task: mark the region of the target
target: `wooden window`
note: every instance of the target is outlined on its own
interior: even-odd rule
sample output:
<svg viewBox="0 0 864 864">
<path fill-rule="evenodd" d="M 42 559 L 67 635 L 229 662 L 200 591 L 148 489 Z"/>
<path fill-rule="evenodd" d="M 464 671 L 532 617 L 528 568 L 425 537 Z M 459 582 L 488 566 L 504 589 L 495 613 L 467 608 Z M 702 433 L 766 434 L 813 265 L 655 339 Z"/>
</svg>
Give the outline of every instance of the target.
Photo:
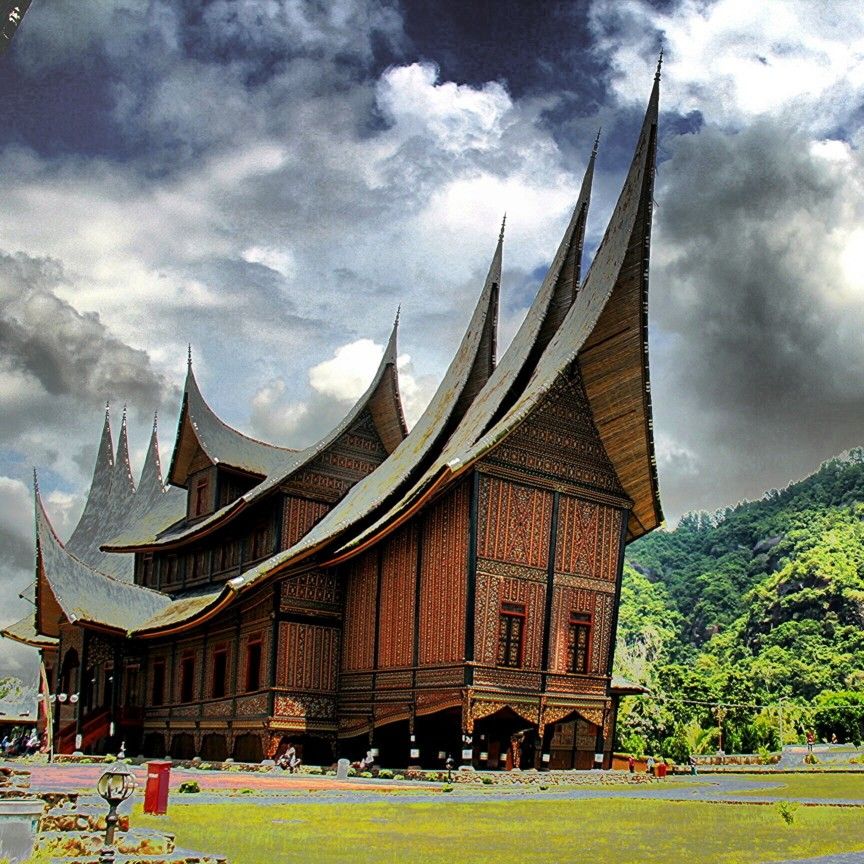
<svg viewBox="0 0 864 864">
<path fill-rule="evenodd" d="M 255 528 L 252 538 L 252 549 L 251 560 L 257 560 L 261 558 L 269 557 L 272 553 L 273 541 L 272 537 L 271 524 L 267 522 Z"/>
<path fill-rule="evenodd" d="M 255 691 L 260 688 L 261 672 L 262 650 L 263 645 L 261 637 L 254 637 L 247 643 L 246 662 L 246 672 L 245 691 Z"/>
<path fill-rule="evenodd" d="M 184 703 L 193 701 L 195 678 L 195 660 L 193 654 L 187 654 L 181 659 L 180 678 L 180 701 Z"/>
<path fill-rule="evenodd" d="M 162 659 L 154 661 L 153 670 L 151 701 L 152 706 L 160 706 L 164 704 L 165 676 L 166 662 Z"/>
<path fill-rule="evenodd" d="M 207 552 L 202 550 L 194 553 L 192 557 L 192 573 L 191 578 L 194 580 L 203 580 L 207 575 Z"/>
<path fill-rule="evenodd" d="M 211 692 L 211 697 L 216 698 L 224 697 L 226 693 L 227 670 L 228 652 L 226 647 L 219 647 L 214 651 L 213 660 Z"/>
<path fill-rule="evenodd" d="M 526 614 L 524 604 L 520 603 L 502 602 L 500 612 L 497 662 L 499 666 L 512 667 L 517 668 L 522 666 L 523 656 L 523 638 Z"/>
<path fill-rule="evenodd" d="M 587 674 L 589 667 L 591 632 L 591 614 L 574 612 L 570 614 L 568 641 L 568 670 L 573 673 Z"/>
<path fill-rule="evenodd" d="M 153 557 L 152 553 L 143 553 L 141 559 L 141 584 L 145 586 L 149 586 L 153 584 Z"/>
<path fill-rule="evenodd" d="M 180 577 L 180 571 L 178 555 L 169 555 L 165 562 L 165 583 L 168 584 L 176 583 Z"/>
<path fill-rule="evenodd" d="M 209 511 L 209 490 L 210 484 L 209 477 L 206 475 L 198 478 L 195 482 L 193 492 L 193 500 L 191 510 L 192 518 L 201 516 L 205 514 Z"/>
</svg>

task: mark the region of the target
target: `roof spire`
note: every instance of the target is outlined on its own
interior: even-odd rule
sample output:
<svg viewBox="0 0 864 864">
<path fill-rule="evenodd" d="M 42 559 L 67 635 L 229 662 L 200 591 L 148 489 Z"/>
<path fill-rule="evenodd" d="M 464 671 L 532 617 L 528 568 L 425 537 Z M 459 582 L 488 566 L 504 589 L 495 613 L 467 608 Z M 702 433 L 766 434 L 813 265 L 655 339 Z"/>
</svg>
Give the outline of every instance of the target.
<svg viewBox="0 0 864 864">
<path fill-rule="evenodd" d="M 397 306 L 397 310 L 394 322 L 394 328 L 397 328 L 399 323 L 401 310 L 401 303 Z"/>
<path fill-rule="evenodd" d="M 155 410 L 154 413 L 152 429 L 154 433 L 157 429 L 158 423 L 158 410 Z"/>
<path fill-rule="evenodd" d="M 506 215 L 506 211 L 503 216 L 500 230 L 499 235 L 499 243 L 503 241 L 504 234 L 507 214 Z"/>
<path fill-rule="evenodd" d="M 33 485 L 35 494 L 39 495 L 39 485 L 37 471 L 36 467 L 34 465 L 33 470 Z"/>
<path fill-rule="evenodd" d="M 655 81 L 659 82 L 661 75 L 661 70 L 664 52 L 663 46 L 661 44 L 655 75 Z"/>
<path fill-rule="evenodd" d="M 187 368 L 191 370 L 192 364 L 192 356 L 191 341 L 187 348 Z"/>
<path fill-rule="evenodd" d="M 602 130 L 602 126 L 598 128 L 598 130 L 595 139 L 592 151 L 592 156 L 596 156 L 598 149 L 601 132 Z"/>
</svg>

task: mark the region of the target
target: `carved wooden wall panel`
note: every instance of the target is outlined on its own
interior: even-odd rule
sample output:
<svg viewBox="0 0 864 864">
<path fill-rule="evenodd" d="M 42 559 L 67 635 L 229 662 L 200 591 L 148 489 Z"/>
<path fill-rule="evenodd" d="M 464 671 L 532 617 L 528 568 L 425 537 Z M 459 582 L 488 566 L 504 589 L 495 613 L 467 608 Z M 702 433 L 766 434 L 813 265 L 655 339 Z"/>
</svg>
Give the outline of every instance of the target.
<svg viewBox="0 0 864 864">
<path fill-rule="evenodd" d="M 571 612 L 590 613 L 592 617 L 590 658 L 588 674 L 605 675 L 609 656 L 614 602 L 614 594 L 610 592 L 601 592 L 559 584 L 556 579 L 553 597 L 550 650 L 550 670 L 563 673 L 568 671 L 568 660 L 567 647 Z"/>
<path fill-rule="evenodd" d="M 574 370 L 570 379 L 562 381 L 552 389 L 541 407 L 496 448 L 484 461 L 516 469 L 538 477 L 563 481 L 608 494 L 622 495 L 621 486 L 594 425 L 578 371 Z"/>
<path fill-rule="evenodd" d="M 582 575 L 614 582 L 617 576 L 622 515 L 620 509 L 579 499 L 570 495 L 560 495 L 559 514 L 555 556 L 555 569 L 559 572 Z"/>
<path fill-rule="evenodd" d="M 330 505 L 319 501 L 315 501 L 291 495 L 286 495 L 284 501 L 284 516 L 281 549 L 289 548 L 302 538 L 330 509 Z"/>
<path fill-rule="evenodd" d="M 378 669 L 413 665 L 414 614 L 417 554 L 416 530 L 412 524 L 397 532 L 384 546 L 382 551 L 380 596 Z"/>
<path fill-rule="evenodd" d="M 484 475 L 481 479 L 478 526 L 478 556 L 539 568 L 547 567 L 552 505 L 552 494 L 547 491 Z"/>
<path fill-rule="evenodd" d="M 311 570 L 285 578 L 280 585 L 280 610 L 285 611 L 336 613 L 341 613 L 341 587 L 335 571 Z"/>
<path fill-rule="evenodd" d="M 332 502 L 342 497 L 354 484 L 377 468 L 387 455 L 369 411 L 364 411 L 347 432 L 323 451 L 303 469 L 293 476 L 285 488 L 290 492 Z"/>
<path fill-rule="evenodd" d="M 424 527 L 421 584 L 419 663 L 426 664 L 464 659 L 465 610 L 467 583 L 467 560 L 469 525 L 469 484 L 464 481 L 430 508 Z"/>
<path fill-rule="evenodd" d="M 524 604 L 526 614 L 523 641 L 523 669 L 540 669 L 542 661 L 542 644 L 545 609 L 546 575 L 545 571 L 526 568 L 509 567 L 507 574 L 500 572 L 496 562 L 480 559 L 477 569 L 475 604 L 475 660 L 479 663 L 495 665 L 497 657 L 499 618 L 502 602 L 512 602 Z"/>
<path fill-rule="evenodd" d="M 296 622 L 281 622 L 279 626 L 279 636 L 277 678 L 277 686 L 289 689 L 335 691 L 338 654 L 338 632 L 335 628 Z"/>
<path fill-rule="evenodd" d="M 377 550 L 373 550 L 357 558 L 346 574 L 342 662 L 342 668 L 347 671 L 371 669 L 374 661 L 374 648 L 376 613 L 375 609 L 377 581 Z"/>
</svg>

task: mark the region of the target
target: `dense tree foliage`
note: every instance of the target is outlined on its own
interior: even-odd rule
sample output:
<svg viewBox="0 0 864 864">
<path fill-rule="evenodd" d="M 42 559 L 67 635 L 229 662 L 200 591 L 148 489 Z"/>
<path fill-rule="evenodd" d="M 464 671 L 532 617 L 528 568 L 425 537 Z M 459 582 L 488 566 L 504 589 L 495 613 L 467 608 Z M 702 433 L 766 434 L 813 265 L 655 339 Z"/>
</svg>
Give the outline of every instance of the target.
<svg viewBox="0 0 864 864">
<path fill-rule="evenodd" d="M 686 515 L 674 531 L 659 530 L 632 544 L 627 551 L 616 655 L 616 672 L 651 688 L 650 696 L 625 700 L 619 724 L 619 746 L 629 751 L 663 753 L 680 759 L 689 752 L 744 751 L 778 747 L 782 728 L 784 741 L 799 740 L 810 726 L 820 737 L 859 740 L 864 736 L 864 448 L 825 463 L 815 474 L 782 490 L 769 490 L 762 499 L 712 514 L 701 512 Z"/>
</svg>

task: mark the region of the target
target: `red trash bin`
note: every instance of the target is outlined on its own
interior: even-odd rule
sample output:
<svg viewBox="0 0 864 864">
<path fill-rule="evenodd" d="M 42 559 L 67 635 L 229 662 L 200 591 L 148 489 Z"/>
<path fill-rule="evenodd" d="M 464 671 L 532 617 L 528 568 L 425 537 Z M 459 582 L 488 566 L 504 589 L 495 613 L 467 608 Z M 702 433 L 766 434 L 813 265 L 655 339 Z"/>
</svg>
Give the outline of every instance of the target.
<svg viewBox="0 0 864 864">
<path fill-rule="evenodd" d="M 167 761 L 152 761 L 147 764 L 147 780 L 145 790 L 144 812 L 159 815 L 166 815 L 167 809 L 171 762 Z"/>
<path fill-rule="evenodd" d="M 656 767 L 656 776 L 659 778 L 665 778 L 667 774 L 667 766 L 665 762 L 659 762 Z"/>
</svg>

